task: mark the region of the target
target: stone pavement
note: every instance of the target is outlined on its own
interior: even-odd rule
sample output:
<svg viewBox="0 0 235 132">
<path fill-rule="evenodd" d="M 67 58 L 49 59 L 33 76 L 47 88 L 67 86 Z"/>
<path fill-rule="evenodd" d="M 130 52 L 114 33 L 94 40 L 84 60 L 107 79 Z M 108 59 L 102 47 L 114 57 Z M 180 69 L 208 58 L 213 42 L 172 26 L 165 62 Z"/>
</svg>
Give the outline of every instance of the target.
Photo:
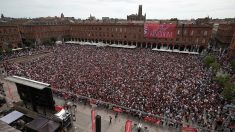
<svg viewBox="0 0 235 132">
<path fill-rule="evenodd" d="M 101 117 L 101 131 L 104 132 L 124 132 L 125 130 L 125 124 L 127 120 L 128 119 L 132 121 L 132 125 L 140 123 L 138 122 L 140 121 L 136 118 L 127 114 L 119 113 L 117 118 L 115 120 L 115 115 L 116 113 L 110 110 L 102 108 L 93 108 L 89 105 L 79 104 L 81 103 L 76 103 L 77 107 L 77 109 L 75 113 L 76 117 L 76 121 L 73 122 L 73 126 L 75 126 L 69 131 L 74 132 L 90 132 L 91 130 L 91 110 L 94 109 L 95 109 L 96 115 L 100 115 Z M 168 128 L 163 129 L 162 127 L 141 121 L 139 122 L 142 124 L 142 128 L 147 127 L 148 131 L 149 132 L 172 132 L 176 131 L 176 130 Z M 55 100 L 57 105 L 63 105 L 65 102 L 62 100 L 54 97 Z M 109 116 L 113 117 L 112 118 L 112 122 L 113 123 L 109 124 Z M 134 132 L 136 131 L 131 131 Z"/>
</svg>

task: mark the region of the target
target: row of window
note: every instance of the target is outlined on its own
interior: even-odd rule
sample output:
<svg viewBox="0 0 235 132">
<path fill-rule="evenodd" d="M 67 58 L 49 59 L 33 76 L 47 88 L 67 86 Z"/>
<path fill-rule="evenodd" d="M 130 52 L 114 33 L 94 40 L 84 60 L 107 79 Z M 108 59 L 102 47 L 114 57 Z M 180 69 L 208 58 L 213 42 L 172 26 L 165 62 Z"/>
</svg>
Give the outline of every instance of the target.
<svg viewBox="0 0 235 132">
<path fill-rule="evenodd" d="M 176 40 L 177 42 L 179 41 L 194 42 L 197 44 L 199 43 L 203 43 L 203 45 L 206 41 L 206 39 L 204 38 L 195 38 L 191 39 L 187 38 L 181 38 L 171 39 L 161 38 L 156 39 L 160 42 L 162 41 L 166 42 L 164 41 L 172 42 Z M 94 37 L 94 38 L 98 37 L 102 37 L 105 38 L 105 33 L 103 37 L 102 34 L 93 34 L 95 35 L 91 34 L 86 35 L 82 34 L 72 34 L 72 36 L 80 36 L 88 38 Z M 121 38 L 126 39 L 127 37 L 127 35 L 116 34 L 115 37 L 115 38 L 119 38 L 119 39 Z M 135 39 L 137 36 L 139 40 L 140 38 L 141 40 L 141 36 L 139 34 L 138 36 L 136 35 L 131 36 Z M 106 37 L 109 37 L 114 38 L 114 35 L 112 34 L 109 35 L 108 33 Z"/>
<path fill-rule="evenodd" d="M 4 42 L 5 41 L 19 41 L 20 40 L 17 36 L 13 37 L 11 36 L 7 36 L 9 37 L 2 37 L 1 36 L 0 41 Z"/>
<path fill-rule="evenodd" d="M 129 28 L 125 27 L 101 27 L 87 26 L 80 26 L 78 27 L 71 27 L 71 30 L 83 30 L 88 31 L 90 30 L 99 31 L 103 30 L 101 31 L 105 31 L 120 32 L 126 32 L 130 31 L 141 32 L 142 30 L 142 28 L 128 27 Z"/>
<path fill-rule="evenodd" d="M 11 28 L 7 29 L 2 29 L 0 30 L 0 34 L 6 34 L 17 33 L 19 31 L 15 28 Z"/>
<path fill-rule="evenodd" d="M 204 35 L 202 36 L 207 36 L 208 35 L 208 31 L 205 31 L 197 30 L 197 32 L 193 30 L 184 30 L 183 33 L 183 35 L 188 35 L 193 36 L 195 34 Z M 177 30 L 177 35 L 181 35 L 182 33 L 180 29 Z"/>
</svg>

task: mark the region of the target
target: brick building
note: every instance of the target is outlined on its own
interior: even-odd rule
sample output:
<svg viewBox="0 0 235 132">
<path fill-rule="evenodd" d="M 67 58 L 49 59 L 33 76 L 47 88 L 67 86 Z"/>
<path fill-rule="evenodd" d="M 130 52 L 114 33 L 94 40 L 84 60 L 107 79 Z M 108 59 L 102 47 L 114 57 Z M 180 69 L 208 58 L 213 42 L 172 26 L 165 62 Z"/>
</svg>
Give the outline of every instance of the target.
<svg viewBox="0 0 235 132">
<path fill-rule="evenodd" d="M 22 41 L 20 33 L 18 26 L 12 25 L 0 25 L 0 51 L 6 51 L 7 49 L 11 49 L 19 47 L 22 47 Z"/>
<path fill-rule="evenodd" d="M 41 44 L 43 40 L 53 37 L 57 39 L 58 40 L 62 40 L 64 37 L 69 35 L 69 26 L 67 25 L 24 25 L 20 27 L 20 30 L 22 34 L 22 38 L 29 39 L 35 39 L 38 44 Z"/>
<path fill-rule="evenodd" d="M 230 44 L 229 48 L 230 50 L 230 54 L 231 56 L 235 56 L 235 33 L 234 31 L 233 37 Z"/>
<path fill-rule="evenodd" d="M 223 49 L 227 49 L 229 46 L 232 40 L 234 32 L 235 32 L 235 24 L 220 24 L 218 28 L 218 30 L 216 34 L 215 40 L 216 44 L 214 44 L 218 47 L 219 47 Z"/>
<path fill-rule="evenodd" d="M 166 46 L 172 48 L 184 49 L 184 48 L 201 50 L 207 47 L 211 37 L 212 30 L 212 26 L 208 25 L 177 25 L 176 30 L 176 38 L 172 39 L 149 38 L 144 38 L 144 23 L 135 23 L 137 24 L 129 23 L 119 23 L 121 24 L 113 23 L 102 23 L 98 24 L 92 23 L 83 23 L 79 24 L 70 24 L 70 32 L 71 40 L 75 41 L 79 41 L 102 42 L 111 44 L 115 43 L 116 44 L 131 45 L 135 45 L 139 47 L 150 48 L 159 48 L 162 46 Z"/>
<path fill-rule="evenodd" d="M 49 25 L 29 24 L 20 25 L 19 28 L 16 26 L 8 27 L 10 26 L 5 26 L 0 30 L 1 44 L 1 48 L 5 49 L 3 42 L 7 45 L 6 42 L 11 41 L 9 46 L 14 48 L 21 47 L 22 42 L 20 38 L 26 38 L 35 39 L 38 44 L 39 44 L 45 39 L 53 37 L 59 40 L 67 40 L 79 41 L 102 42 L 110 44 L 137 45 L 135 46 L 146 48 L 159 48 L 163 46 L 172 49 L 174 48 L 182 50 L 186 48 L 190 50 L 197 51 L 201 50 L 207 47 L 211 37 L 212 31 L 212 25 L 181 24 L 177 24 L 176 29 L 176 37 L 172 39 L 160 38 L 144 38 L 144 23 L 132 23 L 126 22 L 124 23 L 87 23 L 65 24 L 53 24 Z"/>
</svg>

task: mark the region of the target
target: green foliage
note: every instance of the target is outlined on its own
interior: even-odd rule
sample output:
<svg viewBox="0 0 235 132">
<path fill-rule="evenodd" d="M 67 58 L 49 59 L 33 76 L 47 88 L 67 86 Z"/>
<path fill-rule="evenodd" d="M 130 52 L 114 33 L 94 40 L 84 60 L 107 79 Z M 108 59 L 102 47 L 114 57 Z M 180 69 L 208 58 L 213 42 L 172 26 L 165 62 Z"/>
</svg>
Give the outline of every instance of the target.
<svg viewBox="0 0 235 132">
<path fill-rule="evenodd" d="M 214 63 L 215 61 L 216 63 L 216 59 L 214 55 L 208 55 L 203 59 L 203 63 L 208 67 L 210 67 L 210 64 Z"/>
<path fill-rule="evenodd" d="M 222 95 L 224 99 L 232 101 L 235 101 L 235 86 L 232 82 L 232 80 L 229 75 L 225 74 L 224 75 L 220 75 L 215 77 L 215 79 L 222 87 L 223 85 L 223 88 Z"/>
<path fill-rule="evenodd" d="M 51 37 L 53 38 L 50 38 L 51 42 L 55 43 L 56 42 L 56 38 L 55 37 Z"/>
<path fill-rule="evenodd" d="M 235 85 L 230 81 L 224 84 L 224 88 L 222 94 L 223 97 L 228 100 L 234 100 L 234 95 L 235 95 L 234 93 L 235 89 Z"/>
<path fill-rule="evenodd" d="M 35 42 L 35 39 L 25 38 L 27 39 L 23 39 L 23 42 L 26 47 L 33 47 Z"/>
<path fill-rule="evenodd" d="M 231 60 L 231 65 L 233 70 L 235 70 L 235 60 L 233 60 L 232 62 Z"/>
<path fill-rule="evenodd" d="M 56 38 L 52 37 L 53 38 L 48 38 L 43 41 L 43 44 L 46 45 L 50 45 L 51 46 L 55 44 L 56 40 Z"/>
<path fill-rule="evenodd" d="M 212 67 L 212 70 L 216 73 L 220 68 L 220 64 L 218 62 L 214 62 L 210 64 L 210 67 Z"/>
<path fill-rule="evenodd" d="M 6 53 L 10 54 L 12 52 L 12 48 L 7 48 L 6 51 Z"/>
<path fill-rule="evenodd" d="M 231 79 L 229 75 L 225 74 L 224 75 L 220 75 L 215 77 L 215 79 L 220 85 L 225 86 L 225 85 L 227 82 L 231 82 Z"/>
</svg>

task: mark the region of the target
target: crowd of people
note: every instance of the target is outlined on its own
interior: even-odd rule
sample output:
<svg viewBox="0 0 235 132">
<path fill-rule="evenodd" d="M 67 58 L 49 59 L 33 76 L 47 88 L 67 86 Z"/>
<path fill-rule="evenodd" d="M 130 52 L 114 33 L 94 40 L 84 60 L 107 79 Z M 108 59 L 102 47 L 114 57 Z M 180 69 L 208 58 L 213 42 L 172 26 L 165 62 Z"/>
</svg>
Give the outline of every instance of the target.
<svg viewBox="0 0 235 132">
<path fill-rule="evenodd" d="M 50 52 L 52 47 L 50 47 L 42 45 L 43 46 L 39 46 L 35 48 L 26 48 L 17 50 L 7 53 L 8 52 L 3 53 L 0 55 L 0 59 L 1 61 L 6 60 L 12 59 L 20 57 L 28 56 L 38 54 L 49 52 Z"/>
<path fill-rule="evenodd" d="M 55 47 L 48 56 L 31 60 L 27 62 L 19 63 L 9 63 L 4 65 L 8 75 L 16 75 L 51 84 L 51 88 L 88 97 L 118 105 L 152 114 L 166 117 L 180 122 L 184 119 L 189 120 L 201 126 L 211 128 L 216 121 L 224 121 L 225 117 L 222 113 L 222 109 L 226 102 L 219 96 L 222 90 L 220 86 L 215 83 L 212 79 L 210 70 L 205 69 L 201 61 L 200 56 L 184 54 L 152 51 L 151 49 L 129 49 L 105 47 L 86 46 L 76 45 L 61 45 Z"/>
</svg>

